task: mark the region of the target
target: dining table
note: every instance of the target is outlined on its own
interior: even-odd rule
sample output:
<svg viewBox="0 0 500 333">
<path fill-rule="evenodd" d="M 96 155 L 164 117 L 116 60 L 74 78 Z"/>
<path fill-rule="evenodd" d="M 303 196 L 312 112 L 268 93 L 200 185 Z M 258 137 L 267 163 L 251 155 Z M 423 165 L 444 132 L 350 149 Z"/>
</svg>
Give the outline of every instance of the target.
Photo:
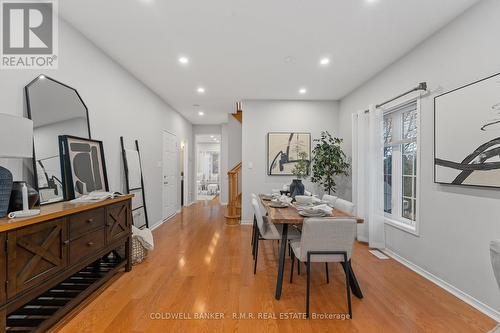
<svg viewBox="0 0 500 333">
<path fill-rule="evenodd" d="M 267 212 L 267 218 L 269 222 L 278 225 L 282 225 L 282 232 L 280 244 L 278 267 L 278 271 L 275 294 L 275 299 L 279 300 L 281 296 L 283 280 L 286 251 L 286 246 L 288 242 L 288 228 L 290 225 L 297 226 L 301 226 L 306 218 L 299 214 L 299 212 L 296 207 L 292 205 L 282 208 L 274 208 L 270 206 L 271 202 L 272 202 L 266 194 L 260 194 L 259 197 L 262 204 Z M 363 298 L 363 294 L 351 265 L 351 259 L 348 262 L 342 263 L 343 270 L 346 270 L 346 264 L 349 268 L 349 280 L 351 289 L 354 295 L 359 298 Z M 332 213 L 324 217 L 329 218 L 351 218 L 355 219 L 357 223 L 364 223 L 364 219 L 351 215 L 335 208 L 333 208 Z"/>
</svg>

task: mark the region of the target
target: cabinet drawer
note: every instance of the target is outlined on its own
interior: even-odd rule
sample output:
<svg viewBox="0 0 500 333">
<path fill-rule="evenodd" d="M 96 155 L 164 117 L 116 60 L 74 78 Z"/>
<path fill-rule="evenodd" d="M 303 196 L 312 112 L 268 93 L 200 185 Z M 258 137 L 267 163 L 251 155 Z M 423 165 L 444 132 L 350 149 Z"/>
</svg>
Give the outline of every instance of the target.
<svg viewBox="0 0 500 333">
<path fill-rule="evenodd" d="M 76 263 L 80 260 L 92 254 L 100 249 L 104 247 L 105 241 L 105 229 L 101 228 L 93 232 L 88 233 L 77 239 L 70 242 L 70 266 Z"/>
<path fill-rule="evenodd" d="M 88 232 L 105 226 L 105 211 L 104 207 L 101 208 L 92 210 L 73 215 L 69 219 L 70 239 L 75 239 Z"/>
</svg>

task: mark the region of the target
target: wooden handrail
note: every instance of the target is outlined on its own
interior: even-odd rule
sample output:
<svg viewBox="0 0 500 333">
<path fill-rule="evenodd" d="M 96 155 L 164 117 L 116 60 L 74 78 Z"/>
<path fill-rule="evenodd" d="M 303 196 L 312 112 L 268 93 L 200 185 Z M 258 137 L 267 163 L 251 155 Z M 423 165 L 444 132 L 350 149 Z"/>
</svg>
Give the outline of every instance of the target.
<svg viewBox="0 0 500 333">
<path fill-rule="evenodd" d="M 229 171 L 228 172 L 228 176 L 230 176 L 232 174 L 238 173 L 240 172 L 242 167 L 242 163 L 240 162 Z"/>
<path fill-rule="evenodd" d="M 241 177 L 242 163 L 240 162 L 229 171 L 228 172 L 228 201 L 226 217 L 226 223 L 232 225 L 239 224 L 240 219 L 241 203 Z"/>
</svg>

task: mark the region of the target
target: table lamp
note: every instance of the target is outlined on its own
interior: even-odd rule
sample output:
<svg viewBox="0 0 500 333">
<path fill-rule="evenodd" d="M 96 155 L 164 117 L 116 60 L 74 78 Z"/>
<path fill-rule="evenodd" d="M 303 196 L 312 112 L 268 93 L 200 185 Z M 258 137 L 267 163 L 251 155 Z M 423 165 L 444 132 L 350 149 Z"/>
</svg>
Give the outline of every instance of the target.
<svg viewBox="0 0 500 333">
<path fill-rule="evenodd" d="M 0 113 L 0 158 L 33 158 L 33 121 L 26 118 Z M 7 169 L 0 166 L 0 218 L 5 216 L 7 213 L 12 189 L 13 181 L 12 173 Z"/>
</svg>

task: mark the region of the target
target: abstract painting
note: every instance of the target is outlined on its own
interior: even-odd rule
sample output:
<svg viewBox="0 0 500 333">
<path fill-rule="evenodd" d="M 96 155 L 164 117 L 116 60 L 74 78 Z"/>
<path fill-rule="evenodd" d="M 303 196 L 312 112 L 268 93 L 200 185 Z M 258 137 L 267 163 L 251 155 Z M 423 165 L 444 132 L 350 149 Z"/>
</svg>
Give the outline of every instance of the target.
<svg viewBox="0 0 500 333">
<path fill-rule="evenodd" d="M 268 161 L 267 165 L 268 175 L 283 175 L 288 176 L 293 175 L 292 170 L 299 159 L 299 154 L 303 152 L 307 155 L 307 160 L 310 160 L 311 152 L 311 133 L 285 132 L 275 133 L 268 133 Z"/>
<path fill-rule="evenodd" d="M 94 191 L 108 191 L 108 184 L 104 157 L 103 146 L 101 141 L 92 140 L 70 136 L 60 136 L 60 140 L 62 149 L 61 155 L 65 163 L 63 177 L 66 188 L 69 192 L 69 198 L 77 198 Z"/>
<path fill-rule="evenodd" d="M 446 93 L 436 97 L 434 101 L 435 123 L 435 182 L 445 184 L 496 187 L 500 187 L 500 73 Z"/>
</svg>

